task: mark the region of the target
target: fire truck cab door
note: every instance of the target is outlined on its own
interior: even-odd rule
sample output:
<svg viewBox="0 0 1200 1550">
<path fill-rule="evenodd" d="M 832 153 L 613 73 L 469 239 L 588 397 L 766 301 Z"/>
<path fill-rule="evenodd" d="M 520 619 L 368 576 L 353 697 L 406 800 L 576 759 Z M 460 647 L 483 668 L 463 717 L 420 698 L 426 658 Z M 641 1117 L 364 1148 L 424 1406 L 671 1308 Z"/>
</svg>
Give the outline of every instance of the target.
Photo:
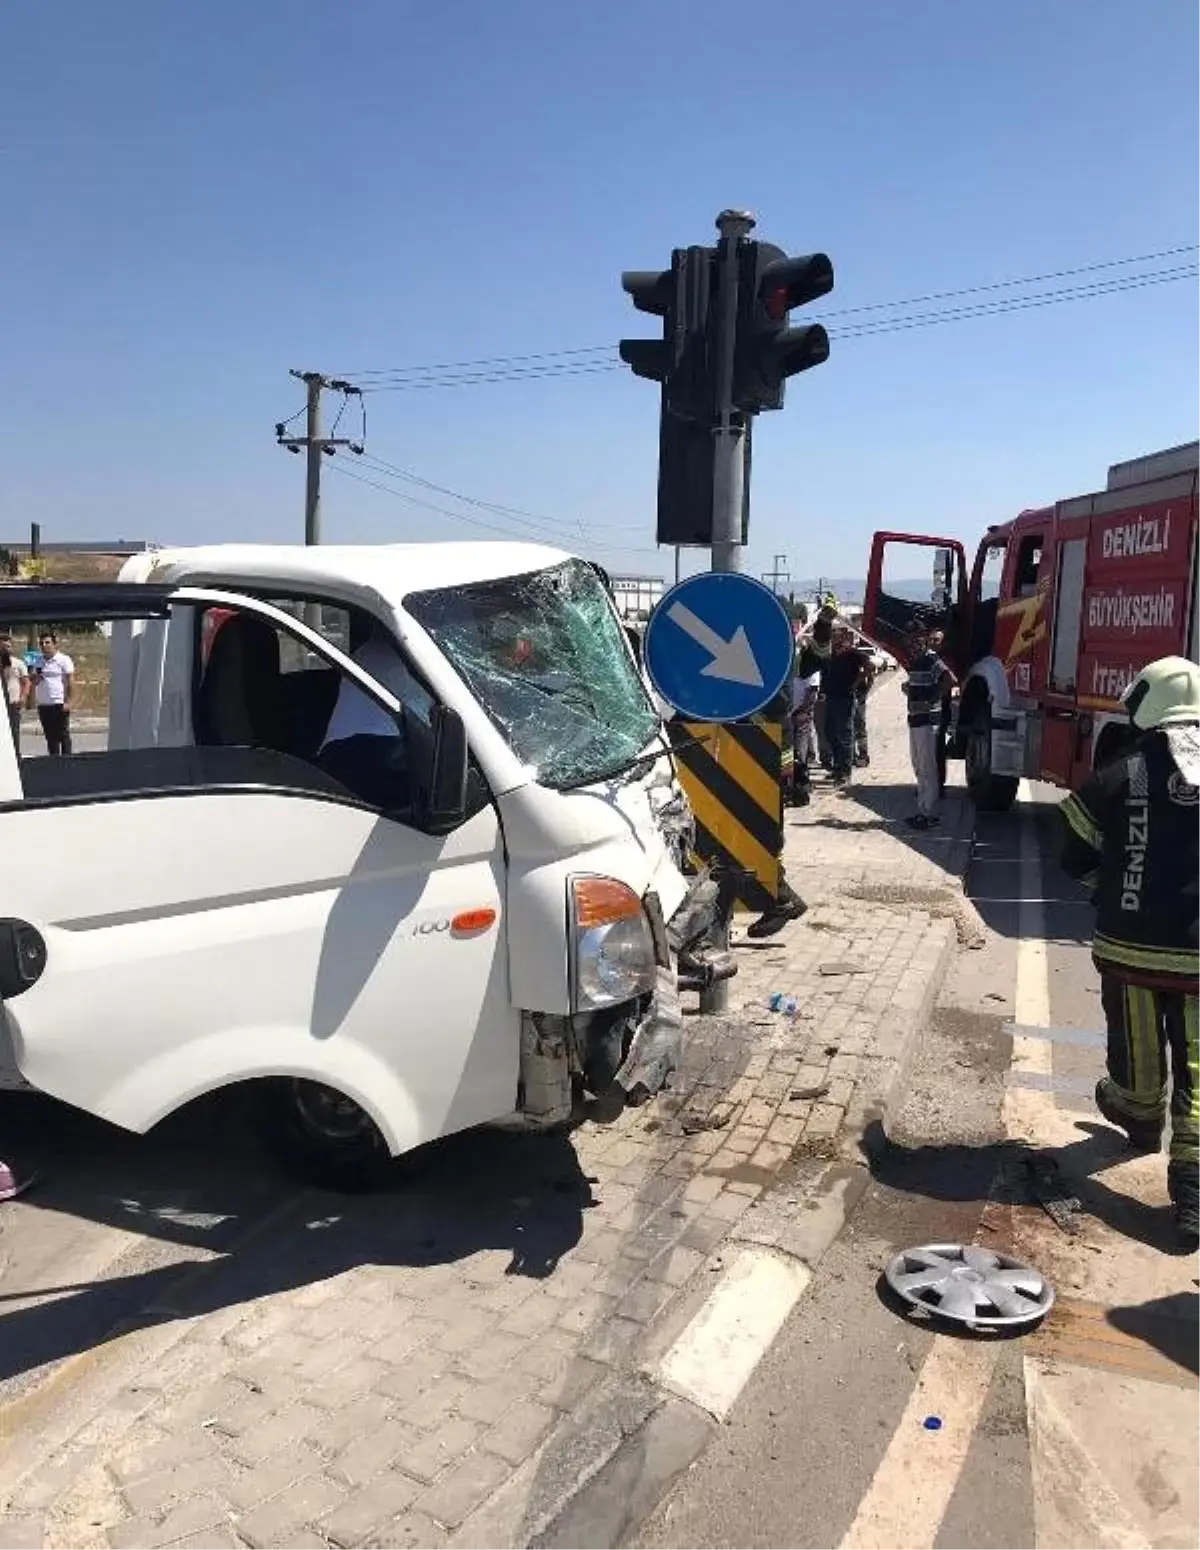
<svg viewBox="0 0 1200 1550">
<path fill-rule="evenodd" d="M 863 632 L 907 667 L 909 659 L 909 634 L 919 623 L 928 629 L 939 628 L 945 632 L 946 642 L 943 655 L 956 666 L 967 644 L 962 637 L 965 613 L 966 561 L 963 545 L 954 539 L 883 531 L 874 534 L 864 606 Z M 921 596 L 922 578 L 929 575 L 929 593 Z"/>
</svg>

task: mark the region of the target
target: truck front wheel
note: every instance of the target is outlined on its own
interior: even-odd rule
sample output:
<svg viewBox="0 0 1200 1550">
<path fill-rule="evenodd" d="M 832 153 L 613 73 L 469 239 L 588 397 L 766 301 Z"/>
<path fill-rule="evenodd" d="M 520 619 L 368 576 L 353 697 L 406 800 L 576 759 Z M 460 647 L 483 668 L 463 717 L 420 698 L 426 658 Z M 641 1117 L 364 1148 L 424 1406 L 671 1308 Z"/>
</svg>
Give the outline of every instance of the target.
<svg viewBox="0 0 1200 1550">
<path fill-rule="evenodd" d="M 310 1185 L 345 1193 L 361 1193 L 381 1187 L 394 1172 L 395 1165 L 377 1125 L 359 1105 L 335 1089 L 307 1079 L 283 1078 L 266 1083 L 261 1090 L 261 1113 L 268 1143 L 287 1171 Z"/>
<path fill-rule="evenodd" d="M 965 766 L 968 789 L 973 803 L 979 812 L 1000 812 L 1008 810 L 1015 800 L 1019 783 L 1016 777 L 995 774 L 992 768 L 992 723 L 990 702 L 985 702 L 976 709 L 968 724 L 965 741 Z"/>
</svg>

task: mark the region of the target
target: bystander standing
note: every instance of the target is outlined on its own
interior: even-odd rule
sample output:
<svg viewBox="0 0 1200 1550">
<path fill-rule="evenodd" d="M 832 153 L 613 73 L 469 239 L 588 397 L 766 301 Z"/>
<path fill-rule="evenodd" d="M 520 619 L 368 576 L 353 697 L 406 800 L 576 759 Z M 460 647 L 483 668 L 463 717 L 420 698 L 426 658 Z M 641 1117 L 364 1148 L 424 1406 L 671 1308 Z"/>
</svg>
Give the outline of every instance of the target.
<svg viewBox="0 0 1200 1550">
<path fill-rule="evenodd" d="M 811 767 L 818 759 L 818 745 L 814 719 L 819 694 L 820 674 L 815 671 L 806 677 L 796 676 L 793 682 L 792 715 L 792 734 L 795 766 L 793 781 L 793 806 L 807 806 L 811 799 Z"/>
<path fill-rule="evenodd" d="M 53 756 L 69 756 L 72 752 L 70 723 L 75 665 L 70 656 L 60 650 L 57 636 L 51 631 L 45 631 L 40 639 L 41 661 L 34 669 L 35 699 L 39 717 L 46 740 L 48 753 Z"/>
<path fill-rule="evenodd" d="M 922 830 L 935 826 L 940 822 L 937 810 L 941 792 L 937 747 L 941 732 L 942 703 L 954 685 L 953 675 L 932 646 L 927 631 L 919 625 L 910 635 L 908 679 L 903 688 L 907 699 L 910 754 L 916 779 L 916 812 L 908 821 L 911 827 Z"/>
<path fill-rule="evenodd" d="M 867 718 L 867 701 L 876 676 L 872 649 L 866 641 L 860 641 L 855 650 L 862 663 L 862 672 L 854 692 L 853 734 L 855 767 L 868 767 L 870 763 L 869 742 Z"/>
<path fill-rule="evenodd" d="M 825 731 L 830 747 L 831 771 L 835 785 L 846 785 L 850 782 L 854 761 L 854 732 L 853 727 L 856 690 L 863 671 L 863 662 L 855 649 L 852 632 L 846 626 L 839 626 L 833 631 L 832 654 L 821 670 L 821 687 L 825 711 Z"/>
<path fill-rule="evenodd" d="M 28 672 L 22 654 L 14 649 L 11 637 L 5 633 L 0 635 L 0 678 L 15 750 L 19 757 L 21 738 L 21 716 L 28 692 Z"/>
</svg>

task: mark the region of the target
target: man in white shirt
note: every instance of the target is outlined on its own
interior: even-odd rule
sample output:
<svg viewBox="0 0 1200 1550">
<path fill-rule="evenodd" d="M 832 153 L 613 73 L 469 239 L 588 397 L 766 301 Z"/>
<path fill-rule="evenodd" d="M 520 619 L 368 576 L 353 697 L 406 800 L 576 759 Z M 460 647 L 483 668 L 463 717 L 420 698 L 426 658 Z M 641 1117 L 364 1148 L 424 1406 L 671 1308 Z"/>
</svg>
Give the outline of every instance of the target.
<svg viewBox="0 0 1200 1550">
<path fill-rule="evenodd" d="M 368 803 L 388 811 L 406 806 L 410 796 L 402 725 L 348 677 L 343 679 L 318 757 L 321 768 Z M 405 708 L 429 722 L 432 700 L 406 667 L 396 647 L 378 625 L 366 641 L 352 653 L 352 660 L 400 700 Z"/>
<path fill-rule="evenodd" d="M 48 630 L 40 638 L 42 657 L 40 665 L 34 668 L 35 699 L 49 754 L 53 756 L 69 756 L 72 752 L 70 721 L 75 665 L 70 657 L 59 650 L 57 636 Z"/>
<path fill-rule="evenodd" d="M 3 690 L 3 700 L 6 705 L 15 751 L 20 755 L 21 715 L 28 691 L 28 672 L 22 654 L 14 649 L 11 637 L 5 633 L 0 635 L 0 684 Z"/>
</svg>

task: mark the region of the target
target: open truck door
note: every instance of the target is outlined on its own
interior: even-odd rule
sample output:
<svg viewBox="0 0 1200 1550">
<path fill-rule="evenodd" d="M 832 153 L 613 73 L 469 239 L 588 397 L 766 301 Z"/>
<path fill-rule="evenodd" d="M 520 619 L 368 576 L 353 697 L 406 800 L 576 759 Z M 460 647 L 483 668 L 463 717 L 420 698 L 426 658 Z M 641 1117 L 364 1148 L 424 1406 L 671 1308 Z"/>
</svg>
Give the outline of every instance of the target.
<svg viewBox="0 0 1200 1550">
<path fill-rule="evenodd" d="M 941 629 L 945 635 L 944 657 L 958 669 L 965 646 L 966 559 L 963 546 L 956 540 L 883 531 L 874 534 L 864 605 L 863 632 L 907 668 L 910 659 L 909 636 L 918 623 L 926 629 Z M 928 592 L 922 595 L 925 575 L 929 576 Z"/>
<path fill-rule="evenodd" d="M 385 810 L 357 797 L 311 762 L 262 743 L 192 740 L 190 707 L 160 720 L 143 746 L 18 762 L 6 737 L 0 758 L 0 1052 L 34 1087 L 138 1133 L 201 1093 L 238 1081 L 272 1077 L 289 1149 L 317 1148 L 349 1176 L 389 1153 L 513 1112 L 517 1097 L 519 1022 L 508 995 L 503 849 L 496 810 L 487 800 L 464 804 L 468 751 L 460 734 L 452 770 L 436 746 L 427 760 L 410 737 L 411 801 Z M 0 601 L 6 621 L 113 618 L 146 623 L 135 692 L 166 706 L 180 686 L 207 685 L 181 670 L 203 639 L 204 613 L 221 611 L 279 630 L 397 719 L 406 714 L 396 695 L 300 620 L 257 598 L 206 588 L 119 585 L 10 588 Z M 442 723 L 454 714 L 435 705 L 425 740 L 450 746 Z"/>
</svg>

